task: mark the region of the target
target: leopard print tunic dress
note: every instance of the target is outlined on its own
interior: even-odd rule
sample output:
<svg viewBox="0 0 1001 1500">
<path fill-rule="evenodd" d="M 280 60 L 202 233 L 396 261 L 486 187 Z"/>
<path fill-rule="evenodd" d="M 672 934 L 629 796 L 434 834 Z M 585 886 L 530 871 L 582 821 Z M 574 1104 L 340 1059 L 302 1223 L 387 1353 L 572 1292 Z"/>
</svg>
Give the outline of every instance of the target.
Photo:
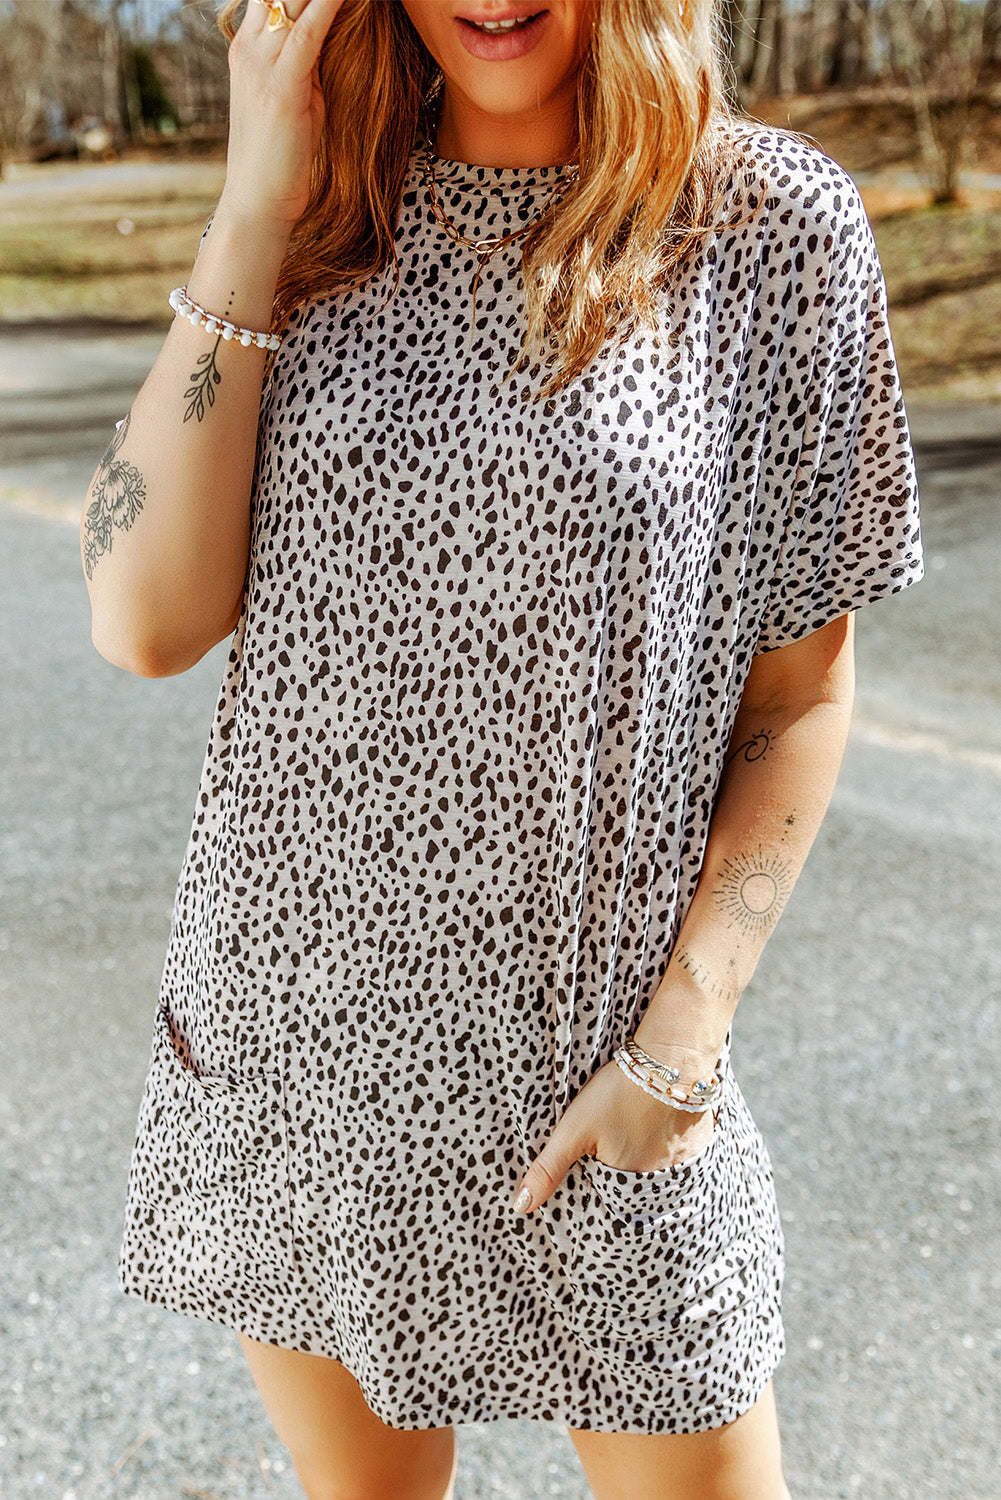
<svg viewBox="0 0 1001 1500">
<path fill-rule="evenodd" d="M 124 1292 L 275 1344 L 342 1360 L 383 1422 L 403 1429 L 522 1417 L 611 1432 L 687 1433 L 723 1425 L 754 1404 L 782 1356 L 784 1244 L 769 1153 L 725 1051 L 723 1098 L 711 1140 L 674 1170 L 628 1171 L 582 1156 L 542 1208 L 524 1217 L 509 1209 L 515 1186 L 574 1095 L 636 1025 L 661 976 L 698 880 L 725 749 L 751 660 L 923 577 L 915 471 L 872 230 L 851 177 L 818 149 L 764 126 L 748 135 L 739 219 L 698 247 L 663 308 L 664 329 L 606 349 L 566 390 L 534 407 L 516 398 L 543 383 L 540 365 L 500 386 L 522 334 L 520 242 L 503 248 L 483 270 L 469 342 L 474 253 L 453 242 L 432 215 L 414 149 L 395 231 L 399 267 L 297 311 L 262 394 L 245 599 L 225 666 L 180 875 L 129 1175 L 118 1279 Z M 437 165 L 445 211 L 469 235 L 501 234 L 530 218 L 564 168 L 499 168 L 446 160 Z"/>
</svg>

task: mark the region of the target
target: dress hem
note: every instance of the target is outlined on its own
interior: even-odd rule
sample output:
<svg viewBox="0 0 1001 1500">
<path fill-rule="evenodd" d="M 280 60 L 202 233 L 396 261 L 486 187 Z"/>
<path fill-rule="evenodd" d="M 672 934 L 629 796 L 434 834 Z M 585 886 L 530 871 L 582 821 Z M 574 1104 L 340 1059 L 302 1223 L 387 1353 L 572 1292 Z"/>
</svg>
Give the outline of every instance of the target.
<svg viewBox="0 0 1001 1500">
<path fill-rule="evenodd" d="M 715 1402 L 695 1411 L 688 1409 L 676 1415 L 686 1418 L 685 1427 L 672 1426 L 669 1417 L 658 1426 L 657 1419 L 632 1421 L 620 1419 L 613 1424 L 589 1418 L 563 1401 L 526 1403 L 482 1404 L 465 1408 L 460 1416 L 435 1407 L 392 1411 L 375 1397 L 355 1362 L 331 1339 L 316 1340 L 310 1334 L 288 1331 L 278 1334 L 268 1327 L 268 1319 L 225 1310 L 203 1301 L 191 1302 L 182 1290 L 146 1279 L 133 1278 L 120 1263 L 117 1282 L 123 1294 L 175 1312 L 226 1327 L 233 1332 L 286 1349 L 323 1355 L 340 1362 L 356 1381 L 368 1407 L 383 1424 L 396 1430 L 418 1430 L 508 1420 L 546 1421 L 579 1430 L 655 1435 L 686 1434 L 723 1427 L 751 1408 L 760 1397 L 786 1352 L 786 1338 L 781 1319 L 773 1304 L 749 1303 L 742 1311 L 748 1320 L 760 1320 L 764 1305 L 773 1325 L 754 1363 L 754 1381 L 724 1407 Z M 288 1308 L 283 1304 L 283 1318 L 288 1322 Z M 310 1347 L 320 1341 L 325 1347 Z"/>
</svg>

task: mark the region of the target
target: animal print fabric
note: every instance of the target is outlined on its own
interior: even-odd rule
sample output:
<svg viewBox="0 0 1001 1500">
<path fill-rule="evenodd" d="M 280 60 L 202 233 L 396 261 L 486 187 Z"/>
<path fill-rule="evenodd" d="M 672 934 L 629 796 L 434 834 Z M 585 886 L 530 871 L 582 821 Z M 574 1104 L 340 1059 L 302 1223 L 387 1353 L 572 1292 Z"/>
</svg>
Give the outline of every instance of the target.
<svg viewBox="0 0 1001 1500">
<path fill-rule="evenodd" d="M 401 1429 L 528 1417 L 610 1432 L 681 1433 L 719 1427 L 753 1405 L 782 1357 L 784 1245 L 771 1161 L 725 1050 L 723 1098 L 710 1142 L 672 1171 L 624 1171 L 584 1155 L 538 1211 L 521 1218 L 508 1207 L 517 1183 L 575 1094 L 638 1023 L 666 964 L 698 880 L 727 743 L 751 659 L 920 579 L 923 569 L 914 466 L 872 232 L 852 179 L 820 150 L 766 127 L 750 133 L 732 193 L 738 218 L 690 255 L 663 300 L 663 331 L 609 344 L 569 388 L 533 407 L 517 396 L 542 384 L 541 366 L 499 385 L 522 334 L 520 243 L 506 245 L 484 268 L 469 347 L 474 257 L 434 221 L 413 154 L 394 233 L 399 266 L 296 312 L 261 399 L 247 587 L 219 692 L 179 880 L 129 1174 L 119 1273 L 122 1291 L 276 1344 L 342 1360 L 381 1420 Z M 438 166 L 445 209 L 468 235 L 501 234 L 532 216 L 561 167 L 501 168 L 448 160 Z"/>
</svg>

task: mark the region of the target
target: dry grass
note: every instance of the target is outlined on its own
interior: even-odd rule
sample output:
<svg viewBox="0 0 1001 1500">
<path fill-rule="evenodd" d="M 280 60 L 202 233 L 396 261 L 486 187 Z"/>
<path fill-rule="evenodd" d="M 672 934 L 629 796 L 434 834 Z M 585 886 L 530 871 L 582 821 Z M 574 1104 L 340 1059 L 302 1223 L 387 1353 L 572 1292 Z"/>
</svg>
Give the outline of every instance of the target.
<svg viewBox="0 0 1001 1500">
<path fill-rule="evenodd" d="M 0 189 L 0 319 L 93 319 L 168 327 L 172 317 L 166 292 L 187 278 L 201 232 L 222 187 L 225 162 L 223 157 L 164 165 L 152 160 L 129 181 L 128 193 L 93 168 L 80 169 L 80 188 L 66 190 L 66 164 L 11 168 L 12 194 Z M 1001 190 L 969 189 L 958 207 L 929 207 L 929 195 L 919 187 L 900 185 L 893 173 L 914 167 L 909 129 L 888 117 L 882 124 L 884 160 L 860 188 L 876 233 L 890 297 L 893 338 L 906 392 L 931 400 L 1001 399 Z M 874 117 L 863 137 L 858 122 L 859 107 L 843 104 L 824 113 L 786 107 L 773 118 L 813 131 L 830 154 L 851 170 L 867 173 L 873 166 Z M 53 192 L 18 197 L 17 182 L 44 182 L 49 172 Z M 65 184 L 56 192 L 57 174 Z"/>
<path fill-rule="evenodd" d="M 0 182 L 0 317 L 5 321 L 67 318 L 151 323 L 167 328 L 173 315 L 166 299 L 170 288 L 187 277 L 203 227 L 214 206 L 224 179 L 225 163 L 221 161 L 170 164 L 150 163 L 146 174 L 138 161 L 126 187 L 110 171 L 103 179 L 100 168 L 63 163 L 15 165 L 8 169 L 9 194 Z M 22 194 L 21 185 L 44 189 Z"/>
<path fill-rule="evenodd" d="M 971 202 L 949 207 L 927 207 L 916 194 L 908 206 L 899 192 L 882 201 L 876 191 L 863 195 L 874 226 L 890 300 L 892 334 L 905 388 L 910 394 L 927 399 L 1001 399 L 1001 202 L 991 206 Z"/>
</svg>

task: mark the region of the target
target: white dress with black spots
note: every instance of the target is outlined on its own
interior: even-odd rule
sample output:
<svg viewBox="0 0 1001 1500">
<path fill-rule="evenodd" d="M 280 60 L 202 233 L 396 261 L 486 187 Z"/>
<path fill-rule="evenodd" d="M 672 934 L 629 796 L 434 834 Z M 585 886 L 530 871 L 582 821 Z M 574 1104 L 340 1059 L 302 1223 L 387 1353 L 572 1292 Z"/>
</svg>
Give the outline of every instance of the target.
<svg viewBox="0 0 1001 1500">
<path fill-rule="evenodd" d="M 363 288 L 313 302 L 295 314 L 262 397 L 245 602 L 225 667 L 178 888 L 129 1178 L 119 1277 L 126 1294 L 346 1364 L 383 1422 L 408 1429 L 504 1418 L 542 1418 L 593 1430 L 678 1434 L 720 1426 L 754 1404 L 785 1350 L 780 1307 L 784 1245 L 769 1154 L 726 1055 L 724 1098 L 712 1140 L 676 1170 L 626 1171 L 583 1157 L 542 1208 L 522 1218 L 508 1207 L 517 1183 L 573 1096 L 637 1024 L 662 974 L 699 877 L 723 757 L 751 659 L 923 577 L 915 471 L 872 232 L 851 177 L 819 150 L 762 126 L 746 144 L 748 224 L 724 231 L 690 260 L 663 315 L 669 339 L 610 348 L 553 400 L 519 407 L 517 393 L 543 383 L 539 368 L 497 385 L 521 339 L 520 241 L 501 249 L 481 275 L 472 348 L 468 336 L 475 258 L 433 219 L 414 152 L 397 228 L 400 288 L 390 267 Z M 500 234 L 530 218 L 563 168 L 500 168 L 450 161 L 438 168 L 446 211 L 467 234 Z"/>
</svg>

